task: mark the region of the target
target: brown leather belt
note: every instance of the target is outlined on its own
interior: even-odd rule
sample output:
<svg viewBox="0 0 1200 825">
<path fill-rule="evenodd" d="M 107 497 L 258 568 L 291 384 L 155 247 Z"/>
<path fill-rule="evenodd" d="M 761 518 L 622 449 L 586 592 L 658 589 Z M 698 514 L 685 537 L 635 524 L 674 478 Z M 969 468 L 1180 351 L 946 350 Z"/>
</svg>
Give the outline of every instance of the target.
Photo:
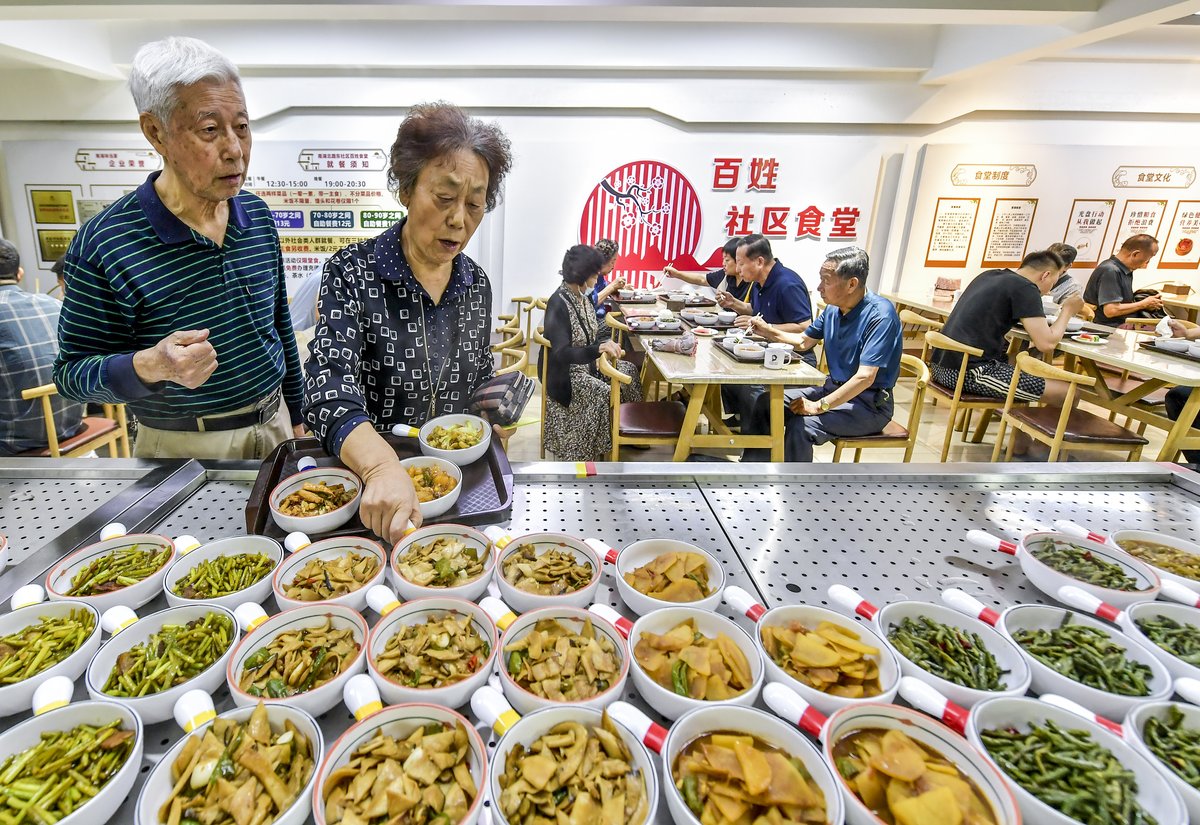
<svg viewBox="0 0 1200 825">
<path fill-rule="evenodd" d="M 156 429 L 179 432 L 208 432 L 225 431 L 263 425 L 270 421 L 278 411 L 281 393 L 277 388 L 272 394 L 258 403 L 254 409 L 240 413 L 184 418 L 167 418 L 163 419 L 138 416 L 139 424 Z"/>
</svg>

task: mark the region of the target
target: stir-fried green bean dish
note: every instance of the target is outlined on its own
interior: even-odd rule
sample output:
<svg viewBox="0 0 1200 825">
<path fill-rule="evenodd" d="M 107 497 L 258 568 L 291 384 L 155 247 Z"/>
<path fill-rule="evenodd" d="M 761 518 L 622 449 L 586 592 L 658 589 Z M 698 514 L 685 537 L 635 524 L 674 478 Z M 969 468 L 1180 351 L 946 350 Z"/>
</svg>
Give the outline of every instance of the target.
<svg viewBox="0 0 1200 825">
<path fill-rule="evenodd" d="M 1091 585 L 1122 591 L 1134 591 L 1147 589 L 1142 586 L 1119 565 L 1104 559 L 1087 549 L 1063 540 L 1049 539 L 1040 543 L 1039 547 L 1031 551 L 1032 556 L 1057 572 Z"/>
<path fill-rule="evenodd" d="M 234 632 L 233 623 L 227 615 L 211 612 L 202 617 L 182 625 L 165 624 L 145 642 L 138 644 L 118 657 L 103 688 L 105 694 L 118 697 L 133 698 L 155 694 L 186 682 L 203 672 L 225 653 L 232 641 Z"/>
<path fill-rule="evenodd" d="M 1072 614 L 1068 612 L 1059 627 L 1053 629 L 1019 630 L 1013 634 L 1013 639 L 1035 658 L 1065 677 L 1090 687 L 1114 694 L 1130 696 L 1145 696 L 1151 693 L 1149 682 L 1153 675 L 1150 666 L 1127 657 L 1125 648 L 1102 630 L 1088 626 L 1071 624 Z"/>
<path fill-rule="evenodd" d="M 71 587 L 64 595 L 75 597 L 96 596 L 136 584 L 152 575 L 164 566 L 172 552 L 170 548 L 140 550 L 138 545 L 131 545 L 97 558 L 90 562 L 71 579 Z"/>
<path fill-rule="evenodd" d="M 1193 625 L 1179 622 L 1166 616 L 1153 617 L 1135 620 L 1135 625 L 1157 646 L 1192 666 L 1200 666 L 1200 629 Z"/>
<path fill-rule="evenodd" d="M 1001 668 L 978 634 L 938 622 L 925 616 L 917 618 L 906 617 L 897 625 L 891 625 L 888 630 L 888 639 L 900 653 L 918 666 L 934 675 L 962 686 L 978 690 L 997 691 L 1006 689 L 1002 677 L 1009 672 Z"/>
<path fill-rule="evenodd" d="M 39 622 L 0 638 L 0 685 L 10 685 L 36 675 L 61 662 L 81 647 L 95 629 L 94 613 L 85 609 L 72 609 L 67 615 L 42 617 Z"/>
<path fill-rule="evenodd" d="M 1186 783 L 1200 791 L 1200 728 L 1185 726 L 1185 715 L 1174 705 L 1168 705 L 1165 719 L 1149 716 L 1142 730 L 1142 737 L 1148 749 Z"/>
<path fill-rule="evenodd" d="M 256 583 L 273 570 L 275 562 L 269 557 L 261 553 L 253 554 L 223 555 L 200 562 L 174 583 L 171 589 L 176 595 L 189 599 L 209 599 L 222 597 L 242 590 Z"/>
<path fill-rule="evenodd" d="M 1109 750 L 1093 740 L 1087 730 L 1066 730 L 1047 719 L 1044 725 L 1031 725 L 1026 733 L 1012 728 L 980 731 L 980 737 L 988 753 L 1010 778 L 1033 796 L 1058 811 L 1084 825 L 1156 825 L 1156 820 L 1143 809 L 1136 798 L 1138 787 L 1134 772 L 1124 767 Z"/>
</svg>

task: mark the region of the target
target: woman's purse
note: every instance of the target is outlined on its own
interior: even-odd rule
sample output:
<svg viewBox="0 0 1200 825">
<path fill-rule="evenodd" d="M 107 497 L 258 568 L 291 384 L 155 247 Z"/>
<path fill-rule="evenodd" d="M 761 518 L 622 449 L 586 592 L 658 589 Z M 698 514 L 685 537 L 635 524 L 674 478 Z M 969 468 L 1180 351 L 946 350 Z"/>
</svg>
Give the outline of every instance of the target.
<svg viewBox="0 0 1200 825">
<path fill-rule="evenodd" d="M 486 416 L 489 422 L 505 427 L 513 425 L 520 417 L 533 394 L 536 382 L 519 371 L 497 376 L 480 386 L 473 395 L 470 404 L 470 408 Z"/>
</svg>

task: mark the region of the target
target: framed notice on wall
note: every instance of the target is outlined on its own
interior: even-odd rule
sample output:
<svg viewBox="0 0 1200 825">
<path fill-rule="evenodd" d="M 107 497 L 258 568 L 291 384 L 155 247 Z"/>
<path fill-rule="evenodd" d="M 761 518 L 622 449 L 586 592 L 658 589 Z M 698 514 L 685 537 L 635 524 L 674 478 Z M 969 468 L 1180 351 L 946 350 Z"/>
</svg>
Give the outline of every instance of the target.
<svg viewBox="0 0 1200 825">
<path fill-rule="evenodd" d="M 938 198 L 925 261 L 926 267 L 966 268 L 968 257 L 979 208 L 980 198 Z"/>
<path fill-rule="evenodd" d="M 986 268 L 1018 267 L 1026 252 L 1038 203 L 1036 198 L 998 198 L 995 204 L 981 265 Z"/>
<path fill-rule="evenodd" d="M 1097 265 L 1103 256 L 1104 242 L 1115 206 L 1115 201 L 1110 199 L 1074 199 L 1067 227 L 1064 233 L 1063 242 L 1076 248 L 1078 253 L 1074 265 L 1080 267 Z"/>
<path fill-rule="evenodd" d="M 1126 201 L 1121 218 L 1114 236 L 1111 254 L 1115 254 L 1125 240 L 1134 234 L 1148 234 L 1156 237 L 1165 214 L 1167 202 L 1162 200 L 1131 200 Z"/>
<path fill-rule="evenodd" d="M 1158 269 L 1200 269 L 1200 200 L 1181 201 L 1177 204 L 1175 212 L 1165 240 L 1161 245 Z"/>
</svg>

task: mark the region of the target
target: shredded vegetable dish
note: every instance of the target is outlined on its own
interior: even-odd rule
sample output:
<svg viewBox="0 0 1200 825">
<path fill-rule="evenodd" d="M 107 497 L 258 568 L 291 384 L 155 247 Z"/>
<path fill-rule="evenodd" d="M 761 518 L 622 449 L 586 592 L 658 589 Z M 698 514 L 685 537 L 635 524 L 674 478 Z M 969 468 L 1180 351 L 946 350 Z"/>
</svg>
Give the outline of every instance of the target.
<svg viewBox="0 0 1200 825">
<path fill-rule="evenodd" d="M 561 595 L 579 590 L 592 582 L 595 571 L 590 561 L 581 562 L 570 548 L 551 547 L 539 553 L 536 545 L 527 543 L 503 558 L 502 573 L 506 581 L 518 590 L 538 595 Z"/>
<path fill-rule="evenodd" d="M 424 544 L 414 544 L 395 561 L 401 577 L 419 586 L 437 588 L 462 586 L 478 578 L 486 568 L 490 549 L 486 549 L 481 553 L 475 546 L 469 546 L 459 538 L 451 536 L 438 538 Z"/>
<path fill-rule="evenodd" d="M 466 449 L 478 445 L 484 436 L 484 428 L 482 424 L 476 425 L 470 422 L 465 422 L 449 427 L 437 426 L 433 428 L 426 440 L 429 445 L 437 449 L 446 450 Z"/>
<path fill-rule="evenodd" d="M 335 678 L 357 654 L 359 649 L 351 629 L 335 629 L 328 616 L 321 625 L 280 633 L 245 659 L 239 682 L 240 689 L 253 696 L 281 698 L 307 692 Z"/>
<path fill-rule="evenodd" d="M 304 517 L 322 515 L 332 512 L 351 502 L 357 493 L 357 488 L 341 484 L 329 485 L 323 482 L 312 483 L 308 482 L 300 489 L 284 497 L 277 508 L 282 514 L 295 517 Z"/>
<path fill-rule="evenodd" d="M 305 563 L 290 582 L 284 588 L 284 594 L 289 599 L 306 602 L 324 601 L 346 595 L 361 588 L 376 575 L 380 567 L 378 558 L 370 554 L 359 554 L 351 551 L 331 559 L 314 558 Z"/>
<path fill-rule="evenodd" d="M 578 633 L 556 619 L 541 619 L 528 633 L 504 646 L 507 670 L 516 683 L 537 696 L 555 701 L 577 701 L 589 699 L 607 690 L 619 677 L 621 665 L 616 646 L 607 636 L 596 631 L 590 619 L 585 619 Z"/>
<path fill-rule="evenodd" d="M 375 665 L 381 675 L 397 683 L 414 688 L 439 688 L 459 682 L 477 672 L 488 659 L 490 652 L 489 644 L 478 632 L 471 617 L 456 613 L 428 617 L 424 622 L 402 626 L 386 643 L 384 649 L 376 659 Z"/>
</svg>

